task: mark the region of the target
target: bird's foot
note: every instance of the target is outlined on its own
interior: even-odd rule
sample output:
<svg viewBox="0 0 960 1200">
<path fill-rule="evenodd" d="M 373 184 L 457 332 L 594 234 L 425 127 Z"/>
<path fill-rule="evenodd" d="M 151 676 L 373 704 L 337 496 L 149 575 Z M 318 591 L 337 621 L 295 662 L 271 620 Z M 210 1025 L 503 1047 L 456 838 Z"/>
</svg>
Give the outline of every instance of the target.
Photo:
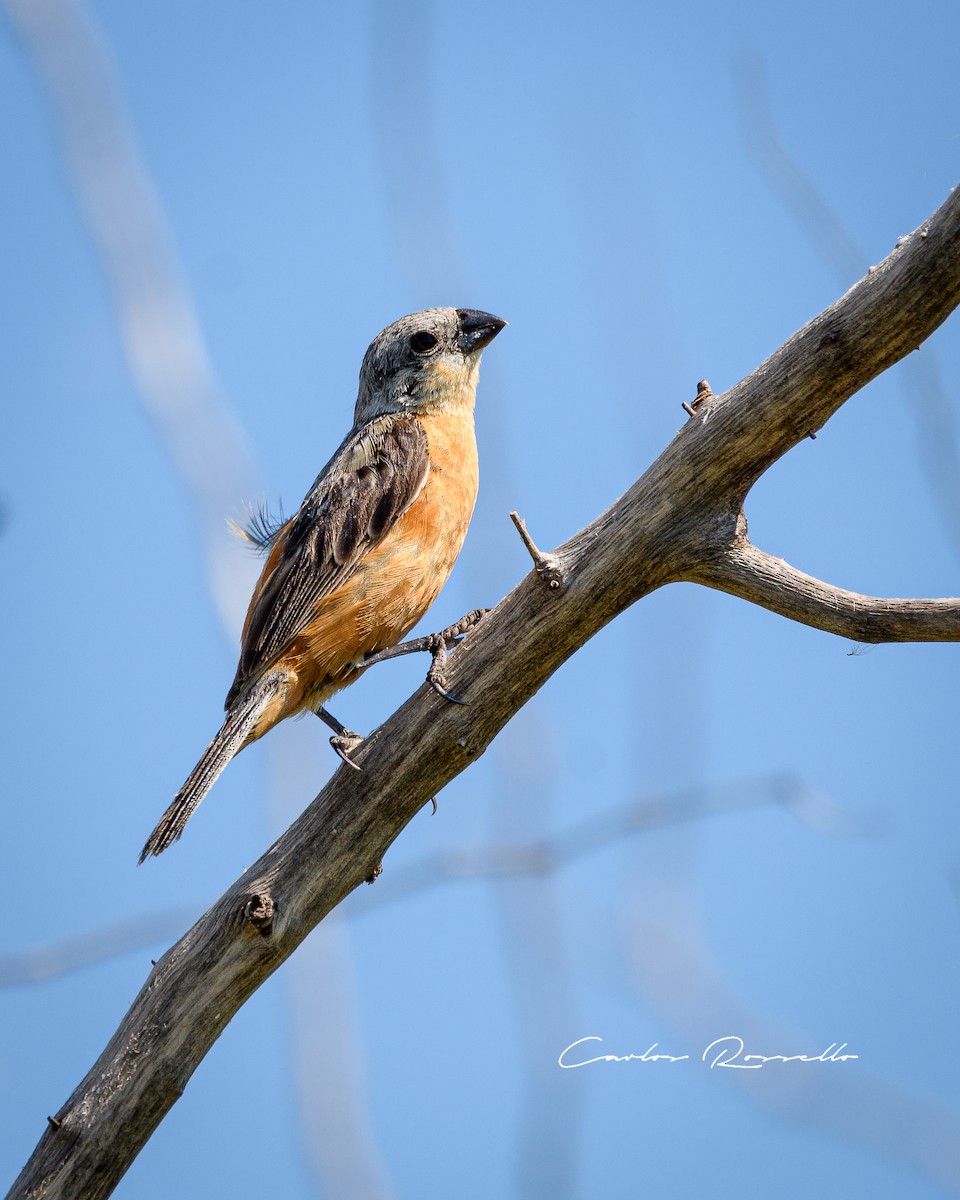
<svg viewBox="0 0 960 1200">
<path fill-rule="evenodd" d="M 360 745 L 364 740 L 363 736 L 351 731 L 340 722 L 327 710 L 321 705 L 313 712 L 330 728 L 334 730 L 334 735 L 329 739 L 332 747 L 342 761 L 355 770 L 360 771 L 363 769 L 349 757 L 349 753 Z"/>
<path fill-rule="evenodd" d="M 350 752 L 358 747 L 365 740 L 362 736 L 350 730 L 344 730 L 344 734 L 336 734 L 329 739 L 331 746 L 340 759 L 347 765 L 358 772 L 363 769 L 349 757 Z"/>
<path fill-rule="evenodd" d="M 467 614 L 458 621 L 440 632 L 399 644 L 366 656 L 363 661 L 364 667 L 392 658 L 411 653 L 428 652 L 433 656 L 426 680 L 435 691 L 446 700 L 458 704 L 467 703 L 447 692 L 443 666 L 447 653 L 463 639 L 483 618 L 491 610 L 487 609 L 476 609 Z"/>
</svg>

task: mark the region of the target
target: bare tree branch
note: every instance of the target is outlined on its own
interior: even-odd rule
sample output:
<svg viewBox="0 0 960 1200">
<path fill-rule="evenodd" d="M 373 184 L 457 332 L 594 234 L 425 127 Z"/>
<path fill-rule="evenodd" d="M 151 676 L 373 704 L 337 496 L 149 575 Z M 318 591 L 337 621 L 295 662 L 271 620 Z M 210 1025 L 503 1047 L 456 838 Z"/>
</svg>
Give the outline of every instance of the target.
<svg viewBox="0 0 960 1200">
<path fill-rule="evenodd" d="M 908 641 L 960 641 L 960 599 L 891 599 L 866 596 L 827 584 L 760 550 L 745 538 L 722 555 L 703 565 L 693 577 L 699 582 L 750 601 L 788 618 L 837 635 L 868 643 Z"/>
<path fill-rule="evenodd" d="M 341 768 L 301 817 L 159 962 L 98 1062 L 57 1114 L 11 1192 L 11 1196 L 107 1196 L 240 1005 L 283 962 L 324 915 L 371 874 L 396 836 L 422 805 L 480 755 L 510 718 L 582 644 L 626 607 L 669 581 L 695 578 L 706 563 L 725 556 L 742 536 L 742 502 L 751 485 L 770 464 L 827 420 L 847 398 L 927 338 L 960 302 L 960 191 L 954 191 L 937 213 L 835 304 L 818 316 L 729 393 L 706 401 L 652 466 L 613 507 L 554 552 L 561 569 L 558 589 L 531 572 L 449 658 L 448 678 L 454 693 L 471 701 L 467 706 L 448 705 L 426 684 L 354 753 L 362 773 Z"/>
</svg>

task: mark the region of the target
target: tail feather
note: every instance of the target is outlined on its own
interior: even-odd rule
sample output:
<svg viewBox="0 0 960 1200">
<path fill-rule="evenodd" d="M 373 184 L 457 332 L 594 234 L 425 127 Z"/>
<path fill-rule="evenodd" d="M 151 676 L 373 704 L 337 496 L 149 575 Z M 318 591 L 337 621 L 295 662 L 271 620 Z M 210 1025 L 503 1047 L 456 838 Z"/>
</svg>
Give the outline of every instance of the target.
<svg viewBox="0 0 960 1200">
<path fill-rule="evenodd" d="M 149 837 L 139 857 L 141 865 L 150 855 L 158 855 L 180 837 L 186 824 L 223 770 L 243 745 L 248 735 L 266 706 L 275 695 L 280 685 L 278 676 L 269 676 L 258 685 L 250 689 L 230 710 L 221 728 L 202 755 L 198 763 Z"/>
</svg>

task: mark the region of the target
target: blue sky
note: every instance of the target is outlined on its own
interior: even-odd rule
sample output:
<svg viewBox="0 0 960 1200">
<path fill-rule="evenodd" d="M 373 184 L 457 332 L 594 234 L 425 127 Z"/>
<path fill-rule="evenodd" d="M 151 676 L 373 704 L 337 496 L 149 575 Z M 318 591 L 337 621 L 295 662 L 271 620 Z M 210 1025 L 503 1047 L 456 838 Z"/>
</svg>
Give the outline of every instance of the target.
<svg viewBox="0 0 960 1200">
<path fill-rule="evenodd" d="M 319 721 L 289 722 L 232 763 L 175 849 L 137 870 L 138 848 L 218 725 L 254 567 L 219 524 L 261 496 L 294 507 L 349 426 L 361 356 L 376 331 L 407 311 L 444 304 L 490 309 L 511 323 L 485 354 L 477 410 L 482 492 L 465 550 L 425 629 L 497 601 L 530 567 L 506 513 L 519 510 L 542 547 L 558 544 L 616 499 L 671 439 L 700 378 L 729 388 L 933 211 L 957 182 L 960 136 L 955 60 L 960 15 L 955 4 L 550 5 L 85 3 L 78 10 L 97 32 L 178 294 L 194 317 L 224 433 L 186 447 L 221 508 L 203 527 L 131 360 L 115 270 L 139 261 L 123 241 L 111 267 L 94 237 L 34 54 L 13 26 L 11 0 L 0 11 L 0 105 L 7 184 L 3 190 L 2 541 L 4 559 L 6 836 L 0 845 L 8 902 L 1 957 L 158 913 L 170 930 L 155 942 L 53 980 L 0 990 L 0 1176 L 13 1179 L 45 1125 L 95 1059 L 158 956 L 308 802 L 336 766 Z M 890 646 L 851 655 L 850 644 L 692 585 L 655 593 L 598 635 L 532 700 L 485 756 L 412 823 L 386 857 L 382 881 L 349 900 L 236 1017 L 118 1189 L 117 1195 L 448 1196 L 557 1196 L 660 1195 L 944 1197 L 960 1193 L 956 717 L 957 646 Z M 747 501 L 753 541 L 837 586 L 884 596 L 960 593 L 960 511 L 955 504 L 960 322 L 953 317 L 920 352 L 869 387 L 762 479 Z M 456 879 L 391 900 L 391 888 L 431 857 L 594 829 L 611 813 L 643 800 L 648 825 L 534 879 Z M 426 664 L 407 658 L 370 672 L 333 709 L 353 729 L 375 728 L 420 681 Z M 707 1071 L 698 1054 L 714 1038 L 737 1032 L 762 1054 L 813 1054 L 844 1041 L 859 1060 L 749 1073 Z M 559 1051 L 583 1036 L 602 1036 L 610 1053 L 640 1053 L 653 1043 L 692 1061 L 559 1070 Z M 797 172 L 785 193 L 761 130 L 770 127 Z M 225 481 L 218 460 L 236 446 L 248 457 Z M 146 347 L 161 375 L 172 359 L 159 336 Z M 209 549 L 220 555 L 219 609 L 210 591 Z M 106 233 L 127 232 L 131 209 L 120 207 Z"/>
</svg>

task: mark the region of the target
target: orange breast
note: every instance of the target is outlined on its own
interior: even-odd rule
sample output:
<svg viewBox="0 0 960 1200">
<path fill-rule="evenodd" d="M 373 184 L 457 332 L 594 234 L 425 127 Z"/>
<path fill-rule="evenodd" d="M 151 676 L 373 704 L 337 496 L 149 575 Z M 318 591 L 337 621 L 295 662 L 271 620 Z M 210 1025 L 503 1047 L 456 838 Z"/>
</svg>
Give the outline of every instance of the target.
<svg viewBox="0 0 960 1200">
<path fill-rule="evenodd" d="M 276 666 L 289 671 L 289 684 L 273 708 L 264 714 L 249 740 L 255 740 L 280 720 L 304 708 L 314 708 L 358 676 L 357 663 L 367 654 L 396 644 L 415 626 L 436 598 L 447 579 L 461 549 L 473 511 L 478 487 L 478 464 L 472 409 L 441 410 L 418 417 L 429 442 L 430 472 L 420 494 L 379 545 L 364 557 L 346 583 L 322 601 L 316 617 L 294 641 Z"/>
</svg>

